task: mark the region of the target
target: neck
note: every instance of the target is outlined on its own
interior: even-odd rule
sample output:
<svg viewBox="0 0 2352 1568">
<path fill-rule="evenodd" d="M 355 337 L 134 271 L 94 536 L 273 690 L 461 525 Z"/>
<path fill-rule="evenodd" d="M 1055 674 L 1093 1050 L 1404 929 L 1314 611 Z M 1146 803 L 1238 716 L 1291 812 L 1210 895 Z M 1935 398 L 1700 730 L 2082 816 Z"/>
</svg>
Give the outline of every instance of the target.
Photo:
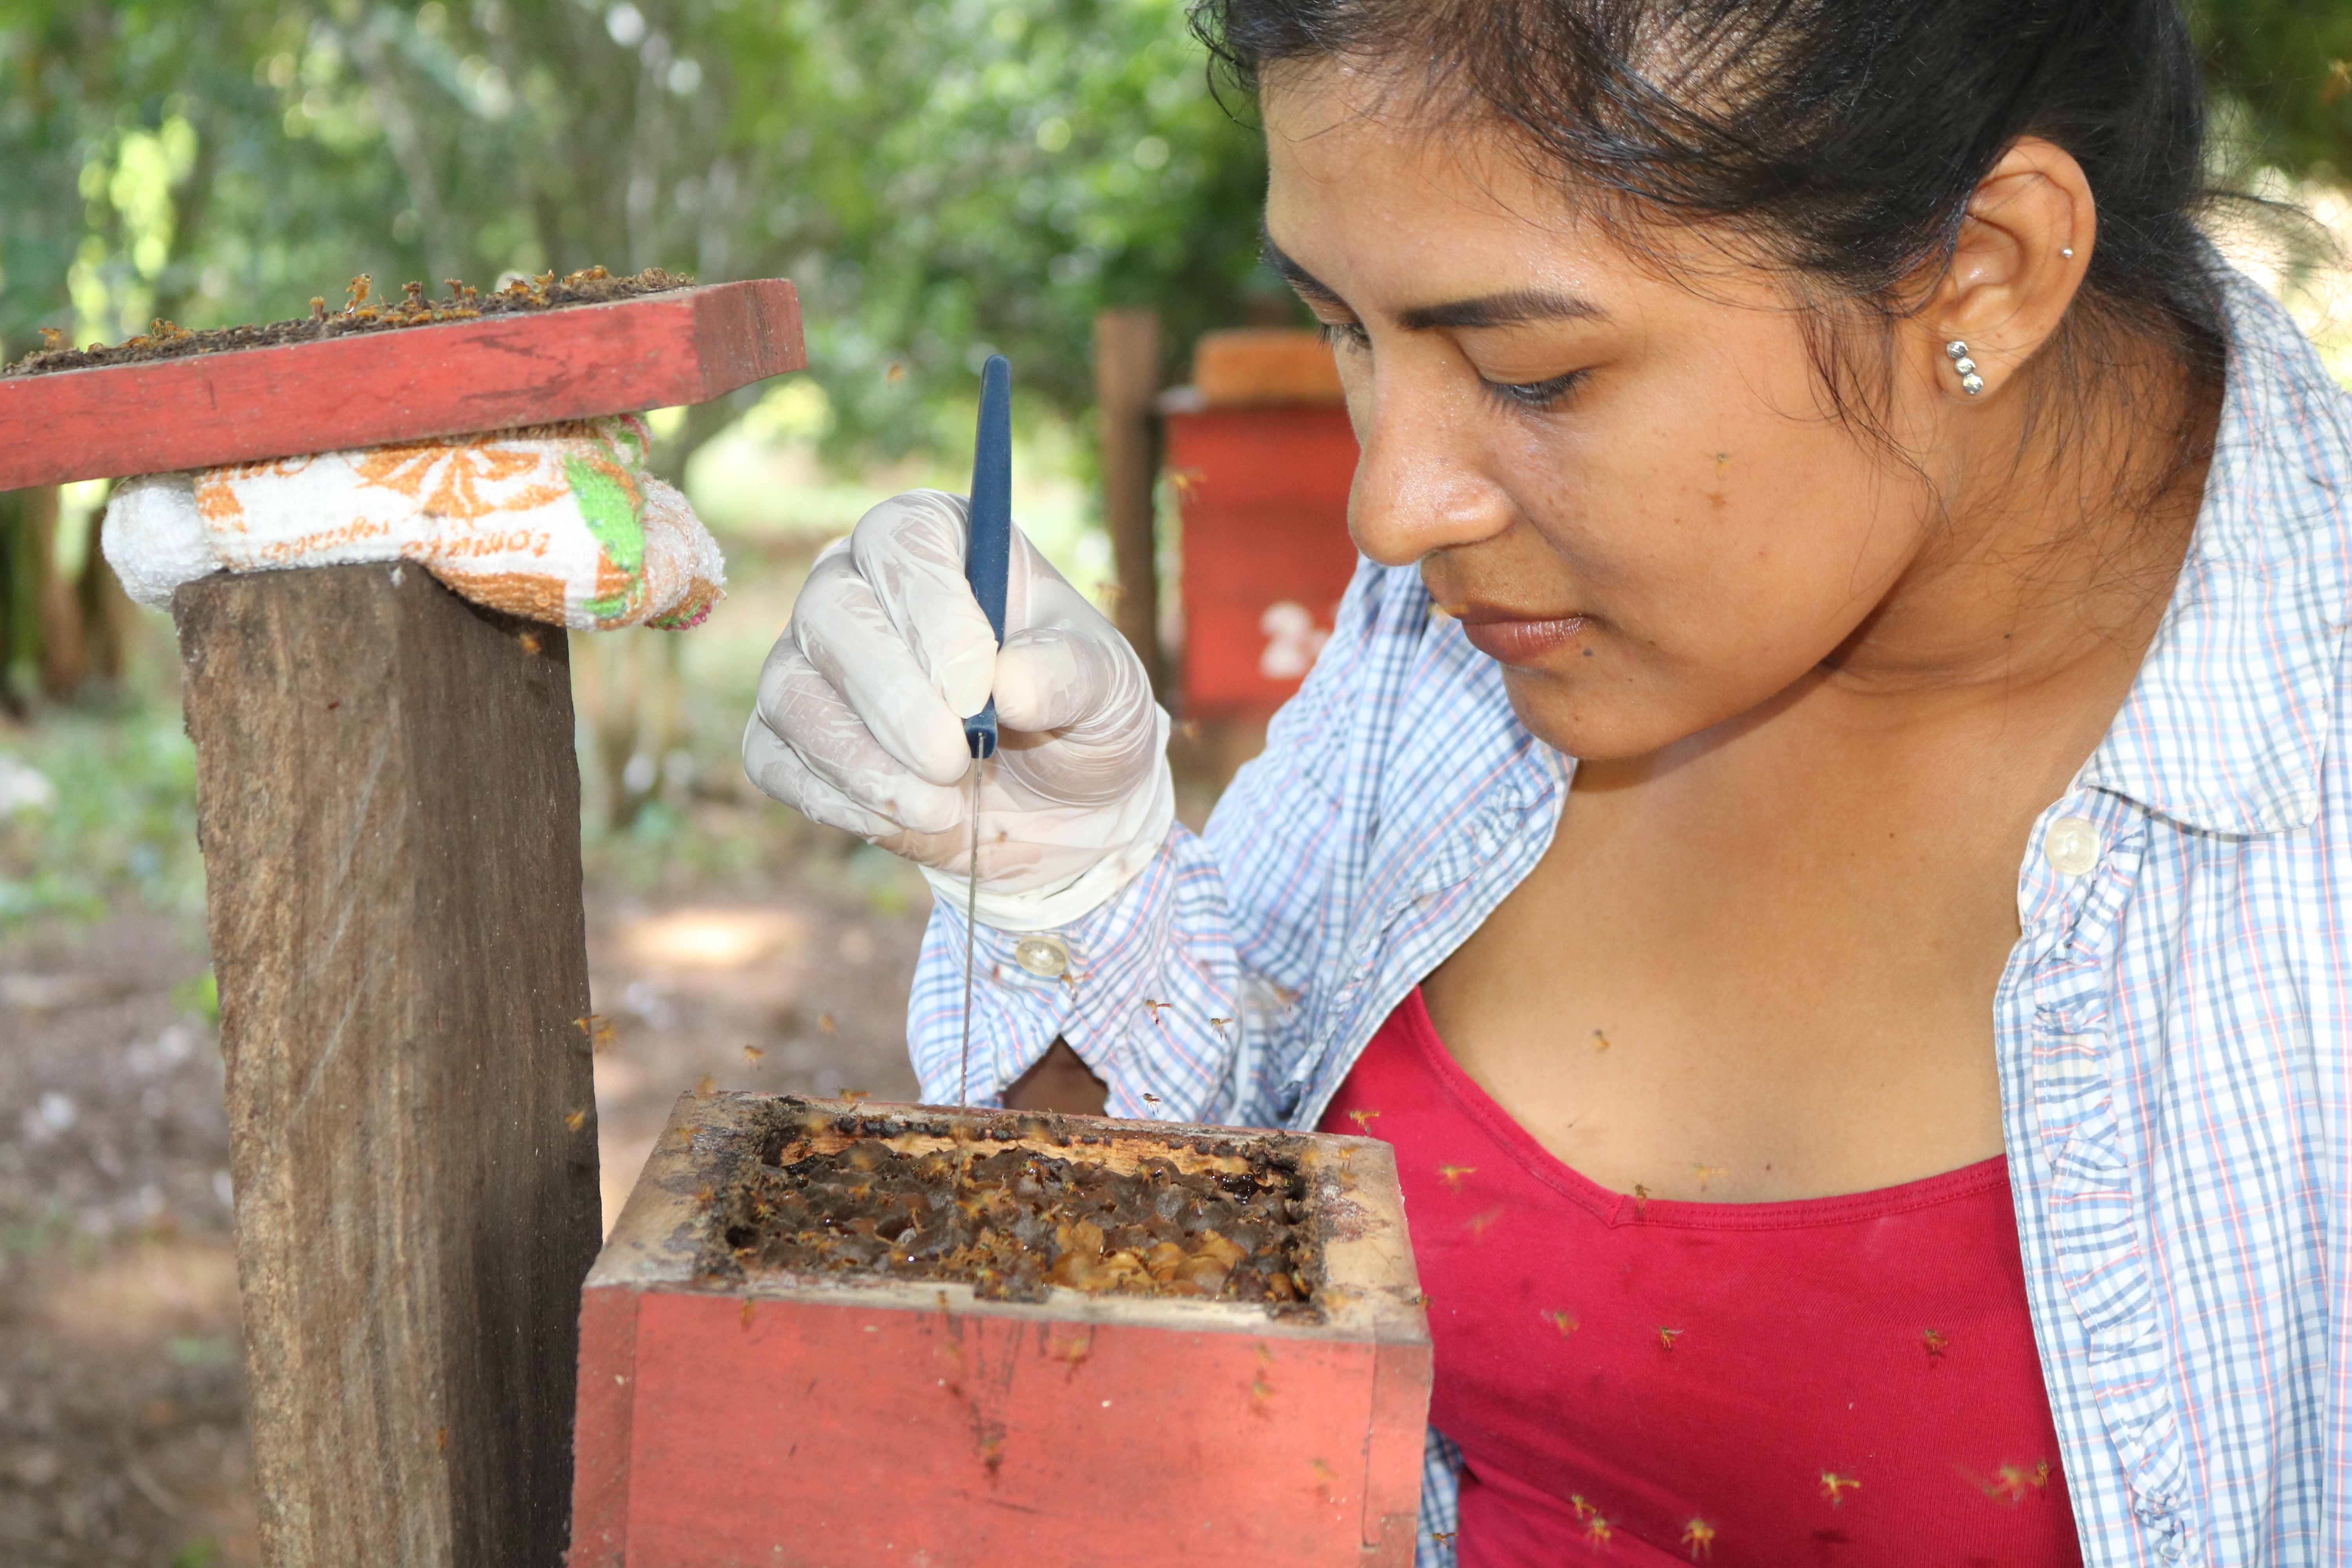
<svg viewBox="0 0 2352 1568">
<path fill-rule="evenodd" d="M 1966 424 L 1966 435 L 1928 475 L 1944 525 L 1895 580 L 1871 615 L 1818 670 L 1822 684 L 1861 700 L 1940 703 L 1995 687 L 2007 700 L 2032 689 L 2102 677 L 2118 664 L 2135 671 L 2159 622 L 2193 531 L 2220 408 L 2219 388 L 2200 385 L 2168 348 L 2136 339 L 2123 353 L 2038 358 L 2000 406 Z M 2056 377 L 2077 380 L 2076 360 L 2098 360 L 2095 397 L 2070 402 L 2081 388 L 2049 384 Z"/>
</svg>

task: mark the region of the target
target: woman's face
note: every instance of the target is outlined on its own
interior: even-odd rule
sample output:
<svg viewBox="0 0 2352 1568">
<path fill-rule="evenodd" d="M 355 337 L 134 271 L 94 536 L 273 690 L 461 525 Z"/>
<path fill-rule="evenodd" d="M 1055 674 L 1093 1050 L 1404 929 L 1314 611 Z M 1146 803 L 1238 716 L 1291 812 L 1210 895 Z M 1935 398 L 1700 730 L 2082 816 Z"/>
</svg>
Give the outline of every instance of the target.
<svg viewBox="0 0 2352 1568">
<path fill-rule="evenodd" d="M 1593 760 L 1643 756 L 1766 703 L 1841 652 L 1908 581 L 1934 576 L 1935 510 L 1927 478 L 1832 416 L 1797 310 L 1770 276 L 1720 252 L 1706 229 L 1667 230 L 1668 267 L 1637 260 L 1494 141 L 1454 128 L 1433 134 L 1364 112 L 1340 68 L 1320 65 L 1277 77 L 1264 95 L 1272 169 L 1266 227 L 1280 266 L 1334 334 L 1350 417 L 1362 449 L 1350 502 L 1350 530 L 1364 553 L 1385 564 L 1418 563 L 1433 600 L 1502 665 L 1514 709 L 1534 734 L 1567 753 Z M 1932 451 L 1939 411 L 1931 383 L 1898 369 L 1887 427 L 1908 451 Z"/>
</svg>

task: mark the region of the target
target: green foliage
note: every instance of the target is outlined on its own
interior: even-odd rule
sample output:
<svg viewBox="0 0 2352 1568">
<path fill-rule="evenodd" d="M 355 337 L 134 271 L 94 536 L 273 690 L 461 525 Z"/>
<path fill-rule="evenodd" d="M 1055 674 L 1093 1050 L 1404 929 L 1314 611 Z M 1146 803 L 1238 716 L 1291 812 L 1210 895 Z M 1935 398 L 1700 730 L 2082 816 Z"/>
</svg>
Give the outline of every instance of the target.
<svg viewBox="0 0 2352 1568">
<path fill-rule="evenodd" d="M 2242 144 L 2223 150 L 2240 161 L 2276 166 L 2291 175 L 2339 179 L 2352 173 L 2352 5 L 2318 0 L 2196 0 L 2186 7 L 2221 114 L 2220 124 Z"/>
<path fill-rule="evenodd" d="M 139 705 L 111 715 L 65 710 L 51 713 L 39 730 L 0 736 L 0 929 L 25 921 L 98 917 L 118 900 L 183 913 L 202 910 L 203 872 L 195 844 L 194 758 L 174 701 Z"/>
<path fill-rule="evenodd" d="M 832 396 L 834 442 L 895 451 L 947 443 L 980 360 L 992 347 L 1013 356 L 1025 398 L 1067 414 L 1089 403 L 1088 325 L 1105 305 L 1152 303 L 1170 315 L 1171 355 L 1203 327 L 1240 320 L 1253 276 L 1263 167 L 1256 137 L 1216 108 L 1178 0 L 480 0 L 397 5 L 349 0 L 213 0 L 209 5 L 0 0 L 0 344 L 19 354 L 40 325 L 112 341 L 164 314 L 189 326 L 298 316 L 356 271 L 395 282 L 575 268 L 664 266 L 704 279 L 790 275 L 804 289 L 814 373 Z M 725 406 L 688 422 L 689 447 L 725 423 Z"/>
</svg>

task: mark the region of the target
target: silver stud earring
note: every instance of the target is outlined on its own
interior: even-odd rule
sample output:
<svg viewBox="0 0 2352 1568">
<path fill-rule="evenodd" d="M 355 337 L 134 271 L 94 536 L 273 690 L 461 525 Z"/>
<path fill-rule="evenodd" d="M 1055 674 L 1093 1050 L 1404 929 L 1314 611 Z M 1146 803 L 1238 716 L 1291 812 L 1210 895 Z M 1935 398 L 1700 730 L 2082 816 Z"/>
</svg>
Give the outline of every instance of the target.
<svg viewBox="0 0 2352 1568">
<path fill-rule="evenodd" d="M 1984 389 L 1985 384 L 1974 361 L 1969 357 L 1968 346 L 1964 341 L 1953 340 L 1945 344 L 1945 351 L 1959 376 L 1961 388 L 1969 396 L 1979 395 Z"/>
<path fill-rule="evenodd" d="M 2074 255 L 2073 247 L 2062 247 L 2062 258 L 2071 260 Z"/>
</svg>

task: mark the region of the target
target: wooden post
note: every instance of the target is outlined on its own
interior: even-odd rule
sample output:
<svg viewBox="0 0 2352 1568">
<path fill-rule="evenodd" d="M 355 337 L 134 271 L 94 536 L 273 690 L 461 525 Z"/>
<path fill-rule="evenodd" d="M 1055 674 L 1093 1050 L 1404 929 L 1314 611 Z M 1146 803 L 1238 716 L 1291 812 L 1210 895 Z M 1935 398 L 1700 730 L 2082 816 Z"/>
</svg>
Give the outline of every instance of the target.
<svg viewBox="0 0 2352 1568">
<path fill-rule="evenodd" d="M 356 566 L 211 578 L 182 587 L 176 599 L 220 997 L 263 1558 L 269 1568 L 556 1568 L 566 1539 L 579 1293 L 601 1237 L 588 1005 L 566 635 L 470 605 L 414 566 Z"/>
<path fill-rule="evenodd" d="M 1159 602 L 1153 496 L 1157 467 L 1152 415 L 1160 377 L 1160 320 L 1155 310 L 1128 310 L 1101 311 L 1095 321 L 1095 357 L 1106 525 L 1110 537 L 1118 594 L 1111 619 L 1141 657 L 1157 695 L 1164 695 L 1166 684 L 1158 636 Z"/>
</svg>

